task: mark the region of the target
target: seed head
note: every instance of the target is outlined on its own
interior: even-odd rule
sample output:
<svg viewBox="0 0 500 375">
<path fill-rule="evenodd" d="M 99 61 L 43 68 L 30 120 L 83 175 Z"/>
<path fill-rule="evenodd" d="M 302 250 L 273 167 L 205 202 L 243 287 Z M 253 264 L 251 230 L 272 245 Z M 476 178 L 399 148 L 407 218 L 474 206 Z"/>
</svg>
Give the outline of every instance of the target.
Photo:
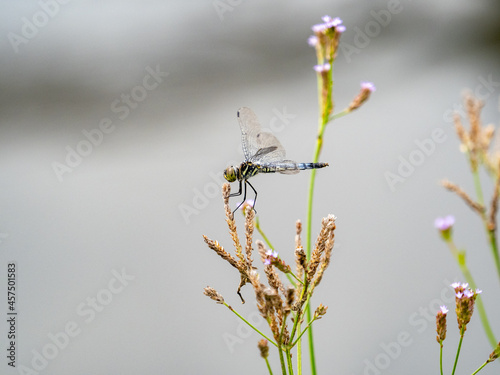
<svg viewBox="0 0 500 375">
<path fill-rule="evenodd" d="M 500 355 L 500 341 L 494 351 L 490 354 L 489 359 L 487 361 L 488 363 L 491 362 L 495 361 Z"/>
<path fill-rule="evenodd" d="M 437 312 L 436 319 L 437 342 L 441 344 L 445 339 L 446 337 L 446 319 L 448 310 L 446 306 L 442 305 L 444 306 L 440 306 L 440 310 Z"/>
<path fill-rule="evenodd" d="M 224 304 L 224 299 L 216 290 L 211 287 L 207 286 L 208 287 L 204 288 L 204 294 L 209 297 L 213 300 L 215 301 L 219 304 Z"/>
<path fill-rule="evenodd" d="M 455 295 L 457 322 L 462 336 L 465 333 L 467 324 L 469 323 L 473 313 L 475 301 L 477 297 L 482 291 L 478 289 L 475 291 L 473 291 L 469 288 L 467 283 L 463 284 L 458 283 L 454 283 L 451 285 L 455 290 L 456 294 Z"/>
<path fill-rule="evenodd" d="M 262 358 L 267 358 L 269 354 L 269 351 L 268 342 L 266 339 L 262 339 L 258 342 L 258 346 Z"/>
</svg>

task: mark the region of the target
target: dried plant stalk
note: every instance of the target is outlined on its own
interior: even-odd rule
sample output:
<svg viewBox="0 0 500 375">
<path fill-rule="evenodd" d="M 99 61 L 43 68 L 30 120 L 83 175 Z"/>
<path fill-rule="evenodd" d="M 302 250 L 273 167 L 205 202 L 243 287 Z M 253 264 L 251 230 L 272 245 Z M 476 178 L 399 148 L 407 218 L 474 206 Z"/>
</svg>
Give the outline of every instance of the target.
<svg viewBox="0 0 500 375">
<path fill-rule="evenodd" d="M 247 261 L 248 270 L 252 269 L 252 264 L 253 260 L 251 256 L 252 254 L 252 241 L 254 229 L 254 224 L 255 212 L 249 205 L 246 209 L 245 216 L 246 220 L 245 221 L 245 228 L 246 244 L 245 249 Z"/>
<path fill-rule="evenodd" d="M 245 258 L 243 254 L 242 249 L 238 235 L 233 213 L 232 212 L 229 204 L 230 186 L 227 182 L 223 186 L 223 194 L 224 206 L 226 217 L 226 221 L 228 225 L 230 234 L 235 248 L 237 257 L 239 258 L 242 263 L 245 263 Z"/>
<path fill-rule="evenodd" d="M 481 215 L 483 215 L 485 211 L 485 207 L 482 205 L 476 202 L 463 190 L 457 185 L 445 179 L 441 181 L 442 186 L 449 190 L 450 191 L 455 193 L 461 198 L 462 198 L 469 207 Z"/>
<path fill-rule="evenodd" d="M 226 219 L 236 252 L 236 258 L 228 253 L 218 242 L 203 236 L 207 245 L 232 266 L 237 269 L 240 274 L 240 283 L 238 289 L 241 298 L 240 290 L 246 283 L 250 283 L 254 290 L 257 307 L 261 315 L 267 322 L 279 348 L 283 348 L 293 340 L 295 336 L 298 322 L 302 321 L 305 306 L 314 289 L 320 282 L 326 269 L 329 265 L 334 244 L 335 217 L 331 215 L 323 219 L 321 229 L 316 242 L 316 246 L 310 262 L 306 260 L 306 255 L 302 247 L 301 234 L 302 226 L 300 221 L 296 221 L 295 244 L 295 260 L 297 267 L 297 275 L 292 275 L 298 280 L 297 287 L 285 287 L 280 277 L 278 270 L 284 273 L 292 273 L 291 268 L 278 255 L 274 250 L 266 250 L 264 243 L 258 239 L 255 243 L 260 257 L 263 263 L 268 286 L 260 282 L 260 277 L 256 269 L 252 264 L 253 240 L 255 213 L 254 209 L 247 209 L 245 213 L 245 247 L 243 252 L 239 239 L 234 218 L 229 206 L 230 187 L 226 183 L 223 187 L 224 208 L 226 215 Z M 231 307 L 225 303 L 223 297 L 212 288 L 206 287 L 204 293 L 218 303 Z M 327 309 L 321 305 L 315 312 L 313 320 L 320 319 Z M 286 322 L 289 315 L 293 324 L 293 328 L 290 332 Z"/>
<path fill-rule="evenodd" d="M 228 253 L 224 250 L 224 249 L 217 241 L 209 239 L 207 236 L 203 235 L 204 240 L 207 245 L 208 245 L 210 249 L 214 250 L 217 254 L 227 261 L 234 267 L 240 270 L 240 267 L 237 261 Z"/>
<path fill-rule="evenodd" d="M 309 283 L 315 274 L 319 265 L 321 261 L 321 258 L 326 248 L 326 244 L 331 232 L 332 232 L 335 227 L 335 218 L 333 215 L 329 215 L 327 218 L 323 218 L 321 230 L 316 242 L 315 247 L 312 253 L 308 268 L 307 279 Z"/>
</svg>

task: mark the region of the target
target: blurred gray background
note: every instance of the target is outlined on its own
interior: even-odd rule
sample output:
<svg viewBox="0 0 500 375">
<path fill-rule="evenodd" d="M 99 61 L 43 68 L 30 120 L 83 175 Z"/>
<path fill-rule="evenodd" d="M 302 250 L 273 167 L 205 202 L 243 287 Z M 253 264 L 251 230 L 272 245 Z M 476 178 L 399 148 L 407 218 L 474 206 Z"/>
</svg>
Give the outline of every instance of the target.
<svg viewBox="0 0 500 375">
<path fill-rule="evenodd" d="M 373 81 L 377 90 L 362 108 L 328 126 L 321 159 L 331 166 L 318 172 L 314 211 L 313 239 L 318 231 L 321 218 L 332 212 L 338 217 L 333 261 L 312 303 L 330 306 L 327 315 L 315 325 L 317 367 L 320 374 L 368 374 L 437 373 L 440 348 L 435 340 L 434 312 L 444 301 L 451 309 L 444 359 L 449 373 L 458 341 L 453 304 L 447 284 L 464 278 L 433 226 L 435 216 L 456 215 L 455 239 L 467 251 L 470 268 L 484 294 L 484 300 L 495 334 L 500 338 L 500 287 L 480 222 L 458 198 L 440 188 L 438 181 L 446 176 L 472 193 L 472 180 L 451 124 L 451 112 L 461 108 L 461 91 L 468 87 L 486 101 L 482 120 L 499 124 L 500 7 L 496 1 L 292 1 L 156 1 L 58 2 L 47 0 L 43 2 L 1 2 L 0 21 L 0 195 L 0 311 L 7 312 L 6 284 L 7 262 L 17 264 L 17 369 L 10 368 L 2 355 L 1 374 L 17 374 L 22 365 L 41 374 L 248 374 L 267 373 L 256 346 L 259 336 L 247 330 L 231 312 L 201 294 L 207 284 L 218 290 L 233 307 L 265 329 L 258 317 L 250 285 L 242 290 L 248 304 L 242 305 L 235 293 L 240 276 L 202 243 L 202 233 L 219 241 L 229 251 L 233 251 L 220 198 L 221 171 L 230 163 L 242 161 L 236 111 L 241 105 L 253 108 L 265 128 L 273 128 L 293 160 L 311 162 L 317 126 L 315 51 L 306 44 L 312 26 L 326 14 L 342 18 L 346 27 L 335 67 L 335 98 L 338 112 L 358 93 L 360 81 Z M 258 176 L 252 182 L 259 193 L 257 208 L 261 223 L 282 257 L 292 264 L 295 219 L 305 220 L 309 170 L 293 176 L 274 175 Z M 491 353 L 478 316 L 474 316 L 466 335 L 459 364 L 460 373 L 472 373 Z M 434 130 L 442 129 L 443 138 L 392 190 L 386 179 L 387 172 L 397 174 L 400 162 L 418 154 L 418 143 L 431 138 Z M 7 347 L 7 314 L 2 312 L 0 346 L 4 354 Z M 500 366 L 494 362 L 481 374 L 497 374 Z M 270 349 L 274 373 L 279 372 L 276 352 Z M 485 195 L 489 198 L 492 187 L 485 178 Z"/>
</svg>

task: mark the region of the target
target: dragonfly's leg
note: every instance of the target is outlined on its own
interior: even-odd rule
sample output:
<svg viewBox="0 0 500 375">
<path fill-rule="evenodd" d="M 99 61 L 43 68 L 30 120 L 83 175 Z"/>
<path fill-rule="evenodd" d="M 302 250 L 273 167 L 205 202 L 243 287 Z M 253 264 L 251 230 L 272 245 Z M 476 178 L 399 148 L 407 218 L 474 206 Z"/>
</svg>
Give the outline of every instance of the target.
<svg viewBox="0 0 500 375">
<path fill-rule="evenodd" d="M 244 194 L 242 202 L 240 202 L 238 206 L 237 206 L 233 212 L 233 216 L 236 210 L 242 206 L 246 199 L 247 190 L 247 186 L 245 185 L 249 182 L 245 181 L 244 182 Z M 240 190 L 238 195 L 241 195 L 241 187 L 242 181 L 240 181 Z"/>
<path fill-rule="evenodd" d="M 251 187 L 255 194 L 254 203 L 252 207 L 254 210 L 256 214 L 255 206 L 257 198 L 257 193 L 253 186 L 247 181 L 248 185 Z M 245 192 L 246 194 L 246 191 Z"/>
<path fill-rule="evenodd" d="M 240 179 L 239 184 L 239 191 L 237 193 L 233 193 L 228 196 L 231 197 L 232 197 L 241 195 L 242 191 L 242 182 Z"/>
</svg>

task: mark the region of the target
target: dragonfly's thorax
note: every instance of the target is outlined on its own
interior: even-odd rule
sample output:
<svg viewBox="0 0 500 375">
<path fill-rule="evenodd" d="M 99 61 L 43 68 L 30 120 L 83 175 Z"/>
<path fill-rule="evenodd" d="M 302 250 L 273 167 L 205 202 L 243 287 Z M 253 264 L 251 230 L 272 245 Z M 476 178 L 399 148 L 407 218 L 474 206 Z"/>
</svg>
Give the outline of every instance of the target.
<svg viewBox="0 0 500 375">
<path fill-rule="evenodd" d="M 260 170 L 260 166 L 255 164 L 251 162 L 243 162 L 237 169 L 237 177 L 239 181 L 243 180 L 247 180 L 251 177 L 257 174 Z"/>
</svg>

